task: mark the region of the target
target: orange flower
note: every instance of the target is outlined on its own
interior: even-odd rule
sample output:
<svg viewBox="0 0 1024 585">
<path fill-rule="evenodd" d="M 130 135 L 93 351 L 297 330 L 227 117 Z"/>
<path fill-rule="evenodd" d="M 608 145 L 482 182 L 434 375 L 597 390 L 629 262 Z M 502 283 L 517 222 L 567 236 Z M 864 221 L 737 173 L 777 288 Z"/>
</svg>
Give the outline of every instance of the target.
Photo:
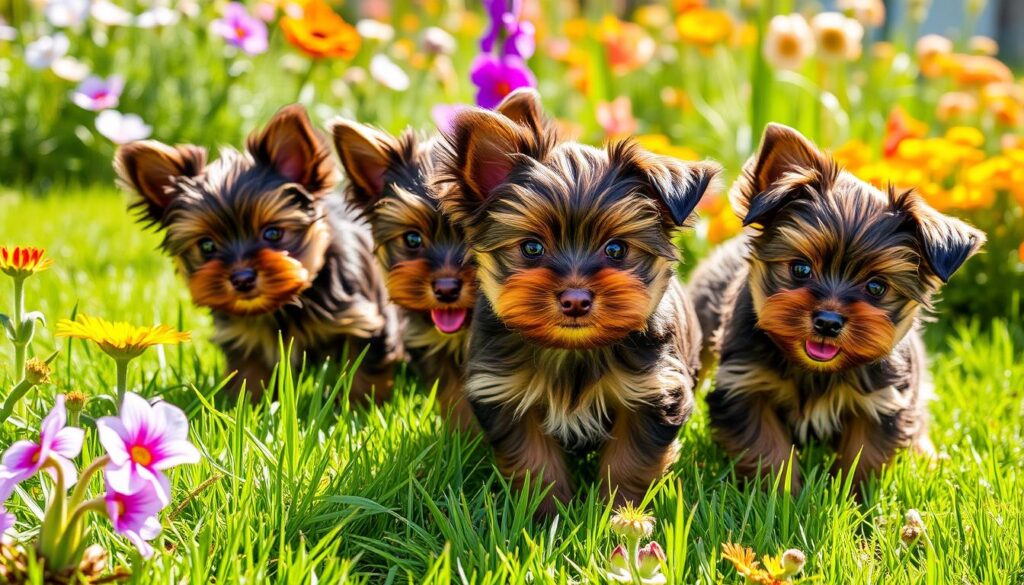
<svg viewBox="0 0 1024 585">
<path fill-rule="evenodd" d="M 624 22 L 611 15 L 606 15 L 602 20 L 598 28 L 597 35 L 605 48 L 608 61 L 614 73 L 621 75 L 637 69 L 647 64 L 654 55 L 656 48 L 656 44 L 653 38 L 639 25 L 629 22 Z"/>
<path fill-rule="evenodd" d="M 356 54 L 360 46 L 360 38 L 356 29 L 347 23 L 322 0 L 310 0 L 304 4 L 301 18 L 286 16 L 281 19 L 280 25 L 287 41 L 313 58 L 337 57 L 350 58 Z"/>
<path fill-rule="evenodd" d="M 992 83 L 1009 83 L 1013 81 L 1013 75 L 1009 67 L 994 57 L 983 55 L 973 55 L 955 54 L 946 59 L 946 70 L 959 85 L 983 86 Z"/>
<path fill-rule="evenodd" d="M 953 52 L 953 44 L 950 39 L 936 34 L 930 34 L 919 38 L 915 46 L 921 74 L 926 77 L 937 77 L 943 74 L 945 58 Z"/>
<path fill-rule="evenodd" d="M 992 113 L 997 123 L 1006 126 L 1018 126 L 1024 118 L 1024 89 L 1012 83 L 993 83 L 982 87 L 981 96 L 986 110 Z"/>
<path fill-rule="evenodd" d="M 677 13 L 683 13 L 688 11 L 705 7 L 706 3 L 706 0 L 674 0 L 673 5 L 674 11 Z"/>
<path fill-rule="evenodd" d="M 945 123 L 955 120 L 960 120 L 971 116 L 977 112 L 978 108 L 978 100 L 974 95 L 964 92 L 949 92 L 940 97 L 937 107 L 936 115 L 939 120 Z"/>
<path fill-rule="evenodd" d="M 702 8 L 695 8 L 679 15 L 676 20 L 676 27 L 681 40 L 687 43 L 696 45 L 705 48 L 709 48 L 730 38 L 733 26 L 732 19 L 727 11 Z"/>
<path fill-rule="evenodd" d="M 1018 250 L 1018 256 L 1021 263 L 1024 263 L 1024 242 L 1022 242 Z"/>
<path fill-rule="evenodd" d="M 988 36 L 972 36 L 969 41 L 969 49 L 973 54 L 995 56 L 999 50 L 998 43 L 993 39 Z"/>
<path fill-rule="evenodd" d="M 0 246 L 0 271 L 14 278 L 23 278 L 46 269 L 54 262 L 50 259 L 42 257 L 46 254 L 44 248 L 27 247 L 14 247 Z"/>
<path fill-rule="evenodd" d="M 898 105 L 890 113 L 887 123 L 883 152 L 885 157 L 891 157 L 896 153 L 902 141 L 908 138 L 919 138 L 925 136 L 928 128 L 926 124 L 913 118 Z"/>
<path fill-rule="evenodd" d="M 688 147 L 673 145 L 667 136 L 660 134 L 647 134 L 634 137 L 636 142 L 646 149 L 657 154 L 668 156 L 682 160 L 687 160 L 694 161 L 700 158 L 696 151 Z"/>
</svg>

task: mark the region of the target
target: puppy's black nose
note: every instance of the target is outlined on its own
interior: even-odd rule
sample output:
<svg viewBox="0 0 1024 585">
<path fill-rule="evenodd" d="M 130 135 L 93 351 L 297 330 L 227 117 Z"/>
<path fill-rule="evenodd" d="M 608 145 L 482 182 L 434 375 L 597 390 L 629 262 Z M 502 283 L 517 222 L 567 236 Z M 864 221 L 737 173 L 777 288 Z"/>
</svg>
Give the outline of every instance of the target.
<svg viewBox="0 0 1024 585">
<path fill-rule="evenodd" d="M 461 279 L 455 278 L 440 278 L 433 281 L 433 292 L 437 300 L 441 302 L 449 303 L 457 301 L 460 295 L 462 284 Z"/>
<path fill-rule="evenodd" d="M 559 295 L 558 300 L 562 313 L 567 316 L 572 317 L 582 317 L 590 312 L 593 302 L 593 296 L 591 292 L 580 289 L 568 289 Z"/>
<path fill-rule="evenodd" d="M 256 283 L 257 273 L 253 268 L 243 268 L 233 272 L 229 278 L 231 285 L 239 292 L 249 292 L 254 288 Z"/>
<path fill-rule="evenodd" d="M 846 318 L 839 314 L 831 311 L 818 311 L 813 314 L 813 327 L 816 334 L 826 337 L 834 337 L 838 336 L 845 324 Z"/>
</svg>

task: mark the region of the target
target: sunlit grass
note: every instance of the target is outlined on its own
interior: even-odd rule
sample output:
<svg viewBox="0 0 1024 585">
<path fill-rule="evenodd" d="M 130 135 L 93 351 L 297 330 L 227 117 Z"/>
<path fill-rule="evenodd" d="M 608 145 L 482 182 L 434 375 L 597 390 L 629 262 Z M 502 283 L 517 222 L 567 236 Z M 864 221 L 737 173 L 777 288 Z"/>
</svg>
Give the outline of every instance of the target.
<svg viewBox="0 0 1024 585">
<path fill-rule="evenodd" d="M 93 539 L 114 551 L 116 563 L 132 567 L 135 582 L 306 583 L 364 582 L 369 583 L 602 583 L 606 558 L 616 544 L 606 522 L 610 512 L 588 485 L 557 522 L 534 522 L 537 492 L 513 494 L 494 471 L 489 448 L 445 429 L 427 388 L 411 380 L 400 382 L 394 399 L 381 407 L 356 412 L 320 392 L 319 371 L 298 379 L 288 372 L 278 373 L 279 402 L 253 408 L 214 394 L 222 379 L 223 360 L 209 342 L 210 318 L 192 305 L 170 262 L 155 251 L 160 237 L 133 225 L 120 196 L 109 190 L 25 200 L 13 193 L 0 194 L 0 242 L 45 246 L 56 264 L 28 282 L 28 309 L 44 311 L 50 324 L 78 312 L 141 324 L 164 323 L 194 331 L 194 343 L 149 352 L 134 363 L 128 385 L 148 396 L 163 395 L 186 410 L 204 462 L 173 471 L 174 499 L 163 515 L 164 534 L 155 544 L 159 553 L 147 564 L 101 519 L 93 519 Z M 806 489 L 795 499 L 736 483 L 724 454 L 710 441 L 704 409 L 700 409 L 684 430 L 682 459 L 651 497 L 650 508 L 658 520 L 654 535 L 668 554 L 667 574 L 671 583 L 735 583 L 740 581 L 721 554 L 722 542 L 739 542 L 763 555 L 796 546 L 807 554 L 807 583 L 1019 583 L 1023 581 L 1024 419 L 1022 339 L 1020 327 L 944 319 L 929 338 L 938 400 L 932 404 L 932 436 L 945 458 L 934 467 L 905 455 L 868 486 L 864 504 L 853 503 L 848 484 L 828 478 L 829 455 L 818 447 L 805 454 Z M 34 345 L 36 356 L 60 349 L 55 370 L 59 390 L 79 389 L 93 395 L 113 393 L 115 368 L 99 350 L 75 341 L 69 362 L 65 340 L 54 340 L 52 329 L 40 332 Z M 899 539 L 904 515 L 910 507 L 921 511 L 927 531 L 919 544 L 910 548 Z M 8 503 L 19 518 L 18 531 L 26 531 L 42 494 L 36 486 Z M 30 424 L 51 406 L 53 386 L 35 396 Z M 0 343 L 0 387 L 9 388 L 10 346 Z M 27 433 L 9 424 L 0 429 L 0 448 Z M 83 459 L 102 452 L 94 432 L 89 432 Z M 0 310 L 10 303 L 7 281 L 0 281 Z M 98 400 L 85 413 L 94 416 L 111 408 Z"/>
</svg>

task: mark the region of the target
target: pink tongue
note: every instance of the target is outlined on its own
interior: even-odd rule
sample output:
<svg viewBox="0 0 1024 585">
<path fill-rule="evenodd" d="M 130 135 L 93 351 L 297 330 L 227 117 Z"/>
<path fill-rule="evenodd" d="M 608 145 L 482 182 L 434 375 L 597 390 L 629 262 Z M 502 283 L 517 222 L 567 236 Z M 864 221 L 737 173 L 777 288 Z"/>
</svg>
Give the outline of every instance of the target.
<svg viewBox="0 0 1024 585">
<path fill-rule="evenodd" d="M 431 312 L 431 318 L 437 329 L 443 333 L 448 334 L 454 333 L 461 329 L 466 319 L 468 309 L 433 309 Z"/>
<path fill-rule="evenodd" d="M 812 341 L 807 341 L 805 347 L 808 354 L 811 358 L 820 361 L 828 361 L 835 357 L 839 351 L 838 347 L 825 343 L 819 343 Z"/>
</svg>

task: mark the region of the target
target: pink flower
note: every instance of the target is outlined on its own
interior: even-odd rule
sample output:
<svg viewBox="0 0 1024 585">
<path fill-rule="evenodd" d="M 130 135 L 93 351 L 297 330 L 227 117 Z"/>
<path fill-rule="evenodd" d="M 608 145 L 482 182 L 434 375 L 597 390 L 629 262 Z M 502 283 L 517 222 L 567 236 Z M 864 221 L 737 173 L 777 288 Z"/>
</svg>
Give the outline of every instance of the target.
<svg viewBox="0 0 1024 585">
<path fill-rule="evenodd" d="M 15 524 L 16 520 L 15 516 L 6 510 L 4 506 L 0 505 L 0 536 Z"/>
<path fill-rule="evenodd" d="M 115 110 L 108 109 L 101 112 L 96 118 L 95 125 L 98 132 L 116 144 L 126 144 L 134 141 L 148 138 L 152 132 L 152 127 L 145 123 L 140 116 L 133 114 L 123 114 Z"/>
<path fill-rule="evenodd" d="M 188 422 L 183 412 L 177 407 L 161 402 L 151 405 L 141 396 L 129 392 L 125 396 L 119 417 L 102 417 L 96 423 L 101 443 L 107 451 L 111 461 L 105 471 L 108 483 L 114 491 L 125 494 L 134 494 L 148 487 L 153 487 L 164 504 L 170 501 L 169 483 L 162 471 L 184 463 L 197 463 L 200 458 L 199 452 L 188 440 Z"/>
<path fill-rule="evenodd" d="M 612 102 L 601 102 L 597 104 L 596 116 L 599 123 L 609 138 L 620 138 L 635 133 L 638 128 L 638 124 L 632 113 L 632 107 L 630 98 L 626 96 L 616 97 Z"/>
<path fill-rule="evenodd" d="M 230 44 L 239 48 L 250 55 L 257 55 L 265 52 L 268 47 L 268 33 L 266 24 L 260 19 L 249 14 L 245 5 L 239 2 L 230 2 L 223 8 L 223 17 L 210 23 L 212 30 Z"/>
<path fill-rule="evenodd" d="M 121 493 L 111 487 L 108 474 L 107 490 L 105 500 L 108 516 L 117 531 L 128 538 L 136 547 L 144 558 L 152 557 L 153 549 L 147 541 L 154 539 L 162 531 L 157 515 L 165 506 L 166 502 L 162 500 L 159 492 L 151 485 L 147 485 L 137 492 L 130 494 Z"/>
<path fill-rule="evenodd" d="M 99 111 L 117 107 L 119 99 L 124 87 L 124 78 L 118 75 L 112 75 L 106 79 L 93 75 L 83 80 L 73 94 L 73 100 L 75 104 L 84 109 L 92 111 Z"/>
<path fill-rule="evenodd" d="M 0 468 L 0 495 L 7 495 L 14 485 L 31 477 L 48 463 L 53 463 L 61 469 L 65 486 L 73 485 L 77 479 L 77 470 L 71 459 L 78 456 L 81 450 L 84 438 L 84 430 L 74 427 L 66 427 L 67 418 L 63 395 L 57 395 L 54 407 L 42 422 L 38 444 L 24 439 L 13 443 L 4 454 Z M 47 467 L 48 472 L 56 478 L 56 471 Z"/>
</svg>

